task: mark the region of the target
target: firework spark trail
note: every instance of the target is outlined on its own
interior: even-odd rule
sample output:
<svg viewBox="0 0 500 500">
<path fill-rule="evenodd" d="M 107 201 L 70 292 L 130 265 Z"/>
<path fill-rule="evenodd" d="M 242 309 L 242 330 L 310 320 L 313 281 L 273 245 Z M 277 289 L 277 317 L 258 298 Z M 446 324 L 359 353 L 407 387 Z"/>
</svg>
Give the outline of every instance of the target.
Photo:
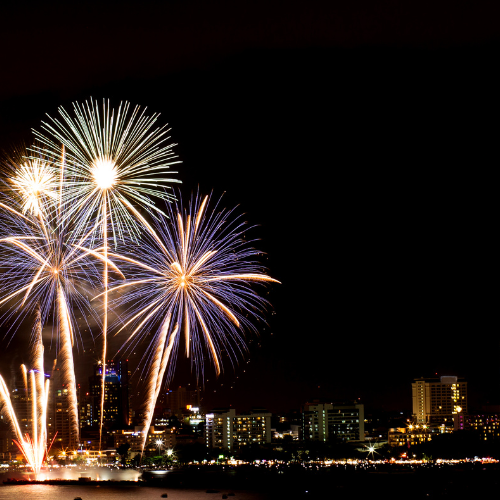
<svg viewBox="0 0 500 500">
<path fill-rule="evenodd" d="M 173 346 L 178 330 L 179 332 L 179 327 L 177 324 L 169 337 L 169 341 L 166 349 L 164 350 L 161 363 L 158 377 L 156 381 L 156 386 L 154 402 L 156 403 L 163 382 L 163 378 L 169 361 Z"/>
<path fill-rule="evenodd" d="M 142 456 L 153 417 L 156 403 L 160 394 L 161 387 L 163 384 L 163 380 L 175 339 L 179 330 L 179 325 L 176 325 L 169 337 L 167 348 L 165 350 L 165 343 L 167 339 L 167 334 L 170 323 L 170 314 L 163 325 L 158 342 L 158 347 L 156 353 L 158 356 L 163 351 L 161 358 L 161 362 L 157 370 L 151 369 L 147 386 L 148 392 L 146 402 L 146 410 L 144 413 L 144 419 L 142 425 L 142 433 L 141 456 Z M 155 357 L 155 362 L 157 361 Z"/>
<path fill-rule="evenodd" d="M 41 467 L 48 451 L 47 440 L 46 419 L 48 399 L 49 383 L 47 379 L 44 383 L 44 370 L 43 357 L 44 351 L 41 336 L 41 318 L 39 315 L 36 320 L 35 329 L 40 332 L 35 338 L 32 351 L 34 364 L 34 368 L 29 371 L 29 386 L 31 393 L 32 435 L 30 438 L 29 434 L 23 435 L 10 398 L 10 393 L 5 383 L 4 379 L 0 375 L 0 402 L 3 403 L 2 410 L 6 416 L 12 427 L 16 437 L 14 441 L 17 445 L 25 458 L 28 464 L 36 474 L 40 472 Z"/>
<path fill-rule="evenodd" d="M 42 338 L 42 320 L 39 306 L 36 312 L 34 332 L 34 340 L 32 348 L 32 355 L 33 359 L 32 364 L 33 368 L 32 372 L 35 378 L 35 389 L 37 396 L 37 421 L 39 433 L 37 449 L 38 457 L 38 463 L 42 464 L 47 448 L 47 429 L 46 425 L 49 384 L 49 378 L 45 380 L 44 365 L 44 348 Z M 37 444 L 37 439 L 34 437 L 33 441 Z"/>
<path fill-rule="evenodd" d="M 166 144 L 168 128 L 154 126 L 159 115 L 146 116 L 137 105 L 132 111 L 128 102 L 121 103 L 116 110 L 110 107 L 109 101 L 103 101 L 102 111 L 96 101 L 91 100 L 82 104 L 73 103 L 73 116 L 63 108 L 59 108 L 60 119 L 49 117 L 51 122 L 42 122 L 43 132 L 34 131 L 41 145 L 34 148 L 38 155 L 58 156 L 62 145 L 63 149 L 61 165 L 65 180 L 64 199 L 61 203 L 66 213 L 63 217 L 78 218 L 78 232 L 85 233 L 92 217 L 102 220 L 100 231 L 104 247 L 104 298 L 103 311 L 102 384 L 100 434 L 101 444 L 104 413 L 108 314 L 107 301 L 108 263 L 107 259 L 108 245 L 108 222 L 115 245 L 127 235 L 131 235 L 138 241 L 145 226 L 152 233 L 152 228 L 131 202 L 143 208 L 152 215 L 159 210 L 151 200 L 150 195 L 169 201 L 173 197 L 165 191 L 171 182 L 180 182 L 166 175 L 177 173 L 168 171 L 172 165 L 179 163 L 172 151 L 174 144 Z"/>
<path fill-rule="evenodd" d="M 176 325 L 173 331 L 168 336 L 171 315 L 169 313 L 165 319 L 161 328 L 153 360 L 149 374 L 147 385 L 147 395 L 146 395 L 144 416 L 142 426 L 141 456 L 144 451 L 149 431 L 154 413 L 154 409 L 161 389 L 163 379 L 173 346 L 178 330 L 178 325 Z M 165 349 L 165 344 L 168 337 L 168 344 Z"/>
<path fill-rule="evenodd" d="M 33 334 L 33 338 L 34 340 L 32 348 L 32 356 L 33 358 L 32 363 L 33 369 L 36 375 L 36 390 L 38 394 L 43 394 L 45 381 L 43 361 L 44 359 L 44 349 L 42 341 L 42 322 L 40 308 L 37 307 L 35 315 L 35 320 Z M 37 415 L 43 415 L 43 398 L 38 398 Z"/>
<path fill-rule="evenodd" d="M 149 427 L 152 417 L 154 411 L 155 399 L 154 399 L 157 381 L 161 363 L 164 346 L 170 321 L 170 315 L 168 315 L 158 338 L 157 344 L 152 361 L 147 384 L 146 401 L 144 415 L 144 424 L 142 434 L 142 440 L 141 449 L 143 452 L 147 437 Z"/>
<path fill-rule="evenodd" d="M 72 347 L 73 349 L 73 339 L 70 316 L 62 286 L 58 282 L 57 297 L 57 306 L 59 326 L 59 336 L 60 340 L 59 359 L 60 359 L 63 378 L 67 383 L 69 404 L 69 417 L 71 429 L 72 442 L 79 444 L 79 438 L 78 405 L 76 390 L 76 383 Z"/>
<path fill-rule="evenodd" d="M 23 364 L 22 363 L 21 368 L 23 378 L 24 388 L 27 394 L 28 391 L 28 385 L 27 370 L 26 366 Z"/>
<path fill-rule="evenodd" d="M 120 255 L 110 254 L 110 258 L 121 261 L 131 279 L 109 287 L 108 295 L 120 290 L 119 296 L 110 302 L 125 307 L 124 320 L 118 333 L 128 326 L 133 330 L 124 344 L 130 348 L 159 324 L 161 325 L 150 345 L 153 361 L 148 378 L 143 442 L 144 446 L 154 407 L 168 366 L 168 379 L 172 377 L 179 344 L 178 330 L 183 329 L 186 354 L 190 356 L 199 376 L 203 369 L 204 347 L 209 354 L 218 375 L 222 368 L 222 352 L 226 353 L 231 361 L 246 347 L 240 332 L 244 328 L 256 331 L 247 316 L 261 320 L 259 312 L 267 302 L 251 288 L 250 283 L 279 282 L 261 272 L 261 267 L 252 258 L 260 252 L 250 247 L 243 239 L 246 225 L 237 218 L 231 222 L 231 211 L 219 210 L 207 215 L 208 196 L 201 201 L 198 197 L 190 203 L 189 213 L 185 213 L 179 204 L 175 215 L 170 207 L 170 219 L 160 217 L 155 225 L 155 237 L 148 235 L 135 250 L 130 242 L 129 251 Z M 168 337 L 170 324 L 177 325 Z M 158 244 L 157 238 L 161 238 L 162 244 Z"/>
<path fill-rule="evenodd" d="M 38 421 L 37 392 L 37 388 L 35 378 L 35 371 L 32 369 L 30 372 L 31 394 L 32 406 L 32 437 L 33 443 L 38 443 Z M 34 460 L 36 463 L 37 455 L 36 450 L 33 450 L 34 454 Z"/>
<path fill-rule="evenodd" d="M 107 245 L 107 225 L 103 225 L 103 237 L 104 249 L 103 247 L 104 266 L 103 279 L 104 283 L 103 326 L 102 330 L 103 344 L 102 380 L 101 391 L 100 432 L 99 449 L 101 449 L 102 441 L 102 436 L 104 413 L 105 391 L 106 358 L 107 354 L 107 339 L 108 317 L 108 269 L 107 262 L 108 258 L 107 253 L 108 248 Z M 105 221 L 107 218 L 107 210 L 106 193 L 103 199 L 103 214 Z"/>
</svg>

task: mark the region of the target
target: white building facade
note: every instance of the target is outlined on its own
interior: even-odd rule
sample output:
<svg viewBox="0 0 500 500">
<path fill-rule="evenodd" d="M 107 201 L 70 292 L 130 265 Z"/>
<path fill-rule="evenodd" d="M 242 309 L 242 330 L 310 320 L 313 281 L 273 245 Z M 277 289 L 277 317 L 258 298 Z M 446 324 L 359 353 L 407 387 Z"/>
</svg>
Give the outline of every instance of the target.
<svg viewBox="0 0 500 500">
<path fill-rule="evenodd" d="M 253 444 L 265 444 L 271 442 L 271 413 L 265 412 L 252 412 L 248 414 L 240 415 L 236 415 L 235 409 L 226 409 L 222 410 L 216 410 L 206 415 L 205 435 L 207 447 L 225 449 L 230 451 L 240 449 Z"/>
</svg>

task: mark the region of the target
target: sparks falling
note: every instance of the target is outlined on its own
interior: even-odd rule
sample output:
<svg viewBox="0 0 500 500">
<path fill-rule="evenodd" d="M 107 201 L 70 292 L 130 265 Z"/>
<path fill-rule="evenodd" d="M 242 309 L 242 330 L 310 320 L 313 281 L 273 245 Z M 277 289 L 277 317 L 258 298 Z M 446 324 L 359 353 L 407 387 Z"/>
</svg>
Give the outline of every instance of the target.
<svg viewBox="0 0 500 500">
<path fill-rule="evenodd" d="M 192 201 L 187 211 L 178 203 L 175 209 L 169 208 L 170 218 L 160 217 L 154 235 L 149 235 L 133 253 L 109 254 L 110 259 L 119 259 L 128 269 L 127 275 L 137 276 L 110 288 L 109 292 L 121 292 L 115 302 L 128 307 L 125 321 L 118 333 L 128 326 L 133 329 L 125 344 L 133 346 L 151 330 L 156 332 L 151 348 L 151 368 L 149 372 L 143 435 L 143 448 L 150 425 L 154 407 L 168 366 L 169 378 L 173 373 L 176 355 L 182 334 L 186 356 L 190 356 L 199 376 L 203 372 L 204 356 L 207 351 L 218 376 L 222 368 L 222 356 L 227 355 L 232 363 L 246 347 L 240 332 L 245 329 L 256 330 L 247 317 L 261 319 L 259 314 L 266 302 L 254 290 L 250 283 L 279 282 L 262 272 L 254 258 L 259 252 L 244 242 L 244 232 L 249 228 L 238 218 L 231 220 L 232 211 L 223 210 L 208 212 L 209 197 L 197 198 Z"/>
</svg>

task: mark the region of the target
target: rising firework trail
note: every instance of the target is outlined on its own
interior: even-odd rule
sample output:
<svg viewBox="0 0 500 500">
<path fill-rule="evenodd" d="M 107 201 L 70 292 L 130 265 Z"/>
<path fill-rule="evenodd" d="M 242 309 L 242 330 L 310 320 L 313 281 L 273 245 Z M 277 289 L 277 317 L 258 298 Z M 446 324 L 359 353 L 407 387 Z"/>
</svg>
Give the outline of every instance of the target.
<svg viewBox="0 0 500 500">
<path fill-rule="evenodd" d="M 104 261 L 103 281 L 104 285 L 102 339 L 103 343 L 100 438 L 101 443 L 104 408 L 108 318 L 108 222 L 115 246 L 128 235 L 132 235 L 135 240 L 139 240 L 144 226 L 152 231 L 151 227 L 139 212 L 137 206 L 154 215 L 158 209 L 148 196 L 154 196 L 169 201 L 173 198 L 166 190 L 170 183 L 179 181 L 172 179 L 169 167 L 177 163 L 172 150 L 174 144 L 169 144 L 166 126 L 160 127 L 154 126 L 159 115 L 148 116 L 137 106 L 131 110 L 128 102 L 123 103 L 115 110 L 105 100 L 101 110 L 96 102 L 92 100 L 83 104 L 74 103 L 73 116 L 64 109 L 59 107 L 60 119 L 49 117 L 50 121 L 42 123 L 43 132 L 34 131 L 41 145 L 37 149 L 39 153 L 57 158 L 62 144 L 66 153 L 61 165 L 64 175 L 65 190 L 63 203 L 66 217 L 78 217 L 79 233 L 84 233 L 93 217 L 102 220 L 100 231 L 103 243 L 102 254 Z"/>
<path fill-rule="evenodd" d="M 142 449 L 144 447 L 155 405 L 168 365 L 168 378 L 172 377 L 182 330 L 186 355 L 191 358 L 198 376 L 202 373 L 205 350 L 209 354 L 218 376 L 222 368 L 223 352 L 233 362 L 246 346 L 241 334 L 243 329 L 256 330 L 248 318 L 261 319 L 259 313 L 267 302 L 255 292 L 255 284 L 278 281 L 266 275 L 254 258 L 260 253 L 244 241 L 244 232 L 249 229 L 239 217 L 232 219 L 232 212 L 215 207 L 214 211 L 208 212 L 209 197 L 202 199 L 195 197 L 186 211 L 179 203 L 175 208 L 167 207 L 170 218 L 160 217 L 155 225 L 155 236 L 145 236 L 140 246 L 132 247 L 129 253 L 109 254 L 110 259 L 120 261 L 134 277 L 112 287 L 108 292 L 117 294 L 116 302 L 126 309 L 124 322 L 117 334 L 127 327 L 133 330 L 125 343 L 131 347 L 152 330 L 156 332 L 150 351 L 151 360 L 147 386 Z"/>
<path fill-rule="evenodd" d="M 0 375 L 0 402 L 1 410 L 10 424 L 16 437 L 14 441 L 19 448 L 34 473 L 39 473 L 44 460 L 50 448 L 47 444 L 47 409 L 49 386 L 49 379 L 45 380 L 43 359 L 44 351 L 41 335 L 41 316 L 37 313 L 34 331 L 34 339 L 32 347 L 33 363 L 33 368 L 27 372 L 28 380 L 26 391 L 26 404 L 31 406 L 30 410 L 32 422 L 32 433 L 23 435 L 10 398 L 10 393 L 3 379 Z"/>
<path fill-rule="evenodd" d="M 100 285 L 100 274 L 94 262 L 107 263 L 101 248 L 82 250 L 81 246 L 91 239 L 90 232 L 82 236 L 76 234 L 67 218 L 62 222 L 57 197 L 41 197 L 31 202 L 24 215 L 20 207 L 25 207 L 23 194 L 20 199 L 12 198 L 4 193 L 0 205 L 3 213 L 0 219 L 0 259 L 3 271 L 0 276 L 3 293 L 0 305 L 8 305 L 8 310 L 2 317 L 11 321 L 10 331 L 14 332 L 25 316 L 32 312 L 39 314 L 43 326 L 50 318 L 57 331 L 59 343 L 59 357 L 63 379 L 67 385 L 70 405 L 69 413 L 72 439 L 77 443 L 79 439 L 79 429 L 73 354 L 73 347 L 78 326 L 73 316 L 73 308 L 86 313 L 94 314 L 87 297 L 94 287 Z"/>
</svg>

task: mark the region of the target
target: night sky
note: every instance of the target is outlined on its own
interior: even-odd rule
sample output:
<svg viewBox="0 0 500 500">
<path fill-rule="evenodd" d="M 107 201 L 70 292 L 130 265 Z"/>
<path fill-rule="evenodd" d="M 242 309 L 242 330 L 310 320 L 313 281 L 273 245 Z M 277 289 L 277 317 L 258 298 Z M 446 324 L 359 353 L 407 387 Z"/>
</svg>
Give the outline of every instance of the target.
<svg viewBox="0 0 500 500">
<path fill-rule="evenodd" d="M 213 370 L 207 371 L 203 403 L 207 408 L 231 405 L 242 411 L 257 405 L 277 412 L 295 408 L 313 398 L 340 400 L 360 398 L 369 408 L 411 410 L 411 382 L 414 377 L 451 374 L 467 377 L 472 405 L 499 401 L 497 295 L 497 189 L 500 83 L 497 72 L 500 43 L 496 2 L 377 2 L 376 8 L 372 2 L 198 2 L 188 0 L 169 2 L 108 2 L 108 6 L 20 2 L 1 15 L 0 148 L 31 139 L 30 128 L 38 127 L 46 112 L 54 116 L 59 105 L 69 109 L 73 101 L 108 98 L 116 105 L 123 99 L 161 113 L 161 123 L 169 123 L 181 164 L 178 176 L 184 198 L 197 190 L 223 197 L 228 208 L 238 205 L 253 230 L 270 274 L 283 283 L 267 287 L 271 304 L 259 337 L 248 335 L 249 354 L 234 371 L 229 365 L 217 381 Z M 1 340 L 0 372 L 7 376 L 15 352 L 22 352 L 29 333 L 20 330 L 13 341 Z M 181 363 L 172 386 L 197 384 L 186 363 Z M 84 384 L 92 358 L 82 353 L 78 381 Z"/>
</svg>

